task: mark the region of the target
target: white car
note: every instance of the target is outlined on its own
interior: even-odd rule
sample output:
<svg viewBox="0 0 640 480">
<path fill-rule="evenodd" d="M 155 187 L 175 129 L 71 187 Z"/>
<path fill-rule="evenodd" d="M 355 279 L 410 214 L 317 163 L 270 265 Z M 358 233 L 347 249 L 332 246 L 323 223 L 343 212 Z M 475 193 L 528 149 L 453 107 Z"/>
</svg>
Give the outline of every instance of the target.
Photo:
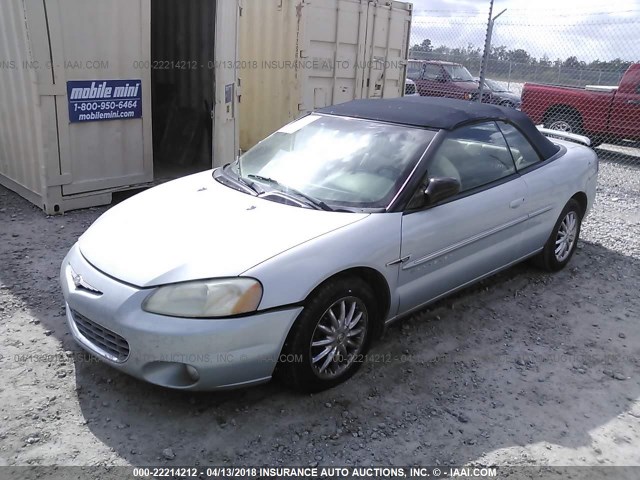
<svg viewBox="0 0 640 480">
<path fill-rule="evenodd" d="M 404 96 L 407 97 L 415 96 L 419 96 L 421 95 L 417 92 L 417 88 L 416 85 L 414 81 L 408 78 L 407 78 L 405 82 L 405 89 Z"/>
<path fill-rule="evenodd" d="M 115 368 L 156 385 L 187 390 L 207 390 L 245 386 L 268 381 L 275 374 L 293 388 L 315 392 L 336 385 L 353 375 L 366 357 L 367 350 L 388 324 L 438 299 L 512 265 L 532 257 L 548 270 L 559 270 L 568 264 L 577 244 L 581 222 L 594 202 L 599 159 L 591 149 L 570 141 L 546 138 L 523 113 L 509 108 L 442 98 L 413 97 L 396 99 L 359 100 L 319 110 L 280 129 L 228 166 L 177 180 L 146 191 L 110 209 L 84 233 L 62 263 L 61 278 L 71 333 L 81 346 Z"/>
</svg>

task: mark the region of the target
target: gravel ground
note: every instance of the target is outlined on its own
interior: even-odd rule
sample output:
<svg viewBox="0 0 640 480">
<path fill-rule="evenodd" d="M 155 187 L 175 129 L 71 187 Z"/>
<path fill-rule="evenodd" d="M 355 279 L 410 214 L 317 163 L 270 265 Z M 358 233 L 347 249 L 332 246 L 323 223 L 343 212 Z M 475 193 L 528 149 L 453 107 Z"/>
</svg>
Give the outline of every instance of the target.
<svg viewBox="0 0 640 480">
<path fill-rule="evenodd" d="M 613 161 L 603 163 L 597 206 L 585 224 L 579 249 L 568 268 L 554 276 L 521 264 L 391 327 L 372 352 L 380 361 L 367 363 L 351 381 L 330 391 L 311 396 L 292 393 L 276 383 L 250 389 L 221 393 L 187 394 L 154 387 L 117 372 L 83 354 L 71 338 L 64 320 L 62 296 L 56 279 L 63 255 L 104 209 L 79 211 L 52 218 L 0 186 L 0 465 L 420 465 L 502 464 L 506 465 L 640 465 L 640 218 L 640 168 L 625 167 Z"/>
</svg>

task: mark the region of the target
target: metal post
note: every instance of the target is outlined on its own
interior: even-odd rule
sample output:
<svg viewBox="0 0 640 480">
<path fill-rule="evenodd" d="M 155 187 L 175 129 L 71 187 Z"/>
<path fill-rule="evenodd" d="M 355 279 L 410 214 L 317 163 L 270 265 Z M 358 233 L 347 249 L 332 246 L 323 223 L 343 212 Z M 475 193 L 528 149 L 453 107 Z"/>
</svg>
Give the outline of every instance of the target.
<svg viewBox="0 0 640 480">
<path fill-rule="evenodd" d="M 557 83 L 560 84 L 560 80 L 561 72 L 562 65 L 560 63 L 558 66 L 558 78 Z"/>
<path fill-rule="evenodd" d="M 507 10 L 505 9 L 499 13 L 499 14 L 492 18 L 494 0 L 490 0 L 490 4 L 489 17 L 486 37 L 483 57 L 481 66 L 480 77 L 479 94 L 477 100 L 478 102 L 482 102 L 482 100 L 484 89 L 484 85 L 488 63 L 488 59 L 490 54 L 491 45 L 491 41 L 495 20 Z"/>
</svg>

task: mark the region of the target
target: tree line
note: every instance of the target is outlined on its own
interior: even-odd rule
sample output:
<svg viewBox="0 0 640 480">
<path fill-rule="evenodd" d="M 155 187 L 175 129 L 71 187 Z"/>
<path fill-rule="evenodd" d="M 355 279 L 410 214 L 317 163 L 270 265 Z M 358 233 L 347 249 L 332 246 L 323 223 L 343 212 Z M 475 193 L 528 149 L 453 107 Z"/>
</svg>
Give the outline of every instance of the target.
<svg viewBox="0 0 640 480">
<path fill-rule="evenodd" d="M 618 58 L 604 61 L 598 59 L 588 62 L 581 60 L 574 55 L 568 57 L 564 59 L 558 58 L 552 61 L 546 53 L 540 59 L 521 48 L 509 49 L 506 45 L 491 46 L 489 57 L 489 74 L 494 76 L 504 78 L 507 74 L 510 80 L 516 81 L 521 78 L 525 80 L 544 81 L 569 84 L 608 83 L 616 83 L 619 78 L 633 62 Z M 421 43 L 412 45 L 409 52 L 409 58 L 423 59 L 447 60 L 463 64 L 473 73 L 479 69 L 482 60 L 483 50 L 471 44 L 464 47 L 449 47 L 445 45 L 434 47 L 430 39 L 424 39 Z"/>
</svg>

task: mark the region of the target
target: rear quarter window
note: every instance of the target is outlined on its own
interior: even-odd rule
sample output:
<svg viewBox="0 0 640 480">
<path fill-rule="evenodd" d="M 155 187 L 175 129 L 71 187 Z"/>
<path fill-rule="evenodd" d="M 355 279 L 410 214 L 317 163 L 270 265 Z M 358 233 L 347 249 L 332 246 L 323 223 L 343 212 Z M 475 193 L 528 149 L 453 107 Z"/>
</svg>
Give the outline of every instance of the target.
<svg viewBox="0 0 640 480">
<path fill-rule="evenodd" d="M 527 168 L 540 162 L 541 158 L 537 152 L 523 134 L 518 129 L 511 125 L 504 122 L 497 122 L 504 135 L 514 160 L 517 170 L 522 170 Z"/>
</svg>

